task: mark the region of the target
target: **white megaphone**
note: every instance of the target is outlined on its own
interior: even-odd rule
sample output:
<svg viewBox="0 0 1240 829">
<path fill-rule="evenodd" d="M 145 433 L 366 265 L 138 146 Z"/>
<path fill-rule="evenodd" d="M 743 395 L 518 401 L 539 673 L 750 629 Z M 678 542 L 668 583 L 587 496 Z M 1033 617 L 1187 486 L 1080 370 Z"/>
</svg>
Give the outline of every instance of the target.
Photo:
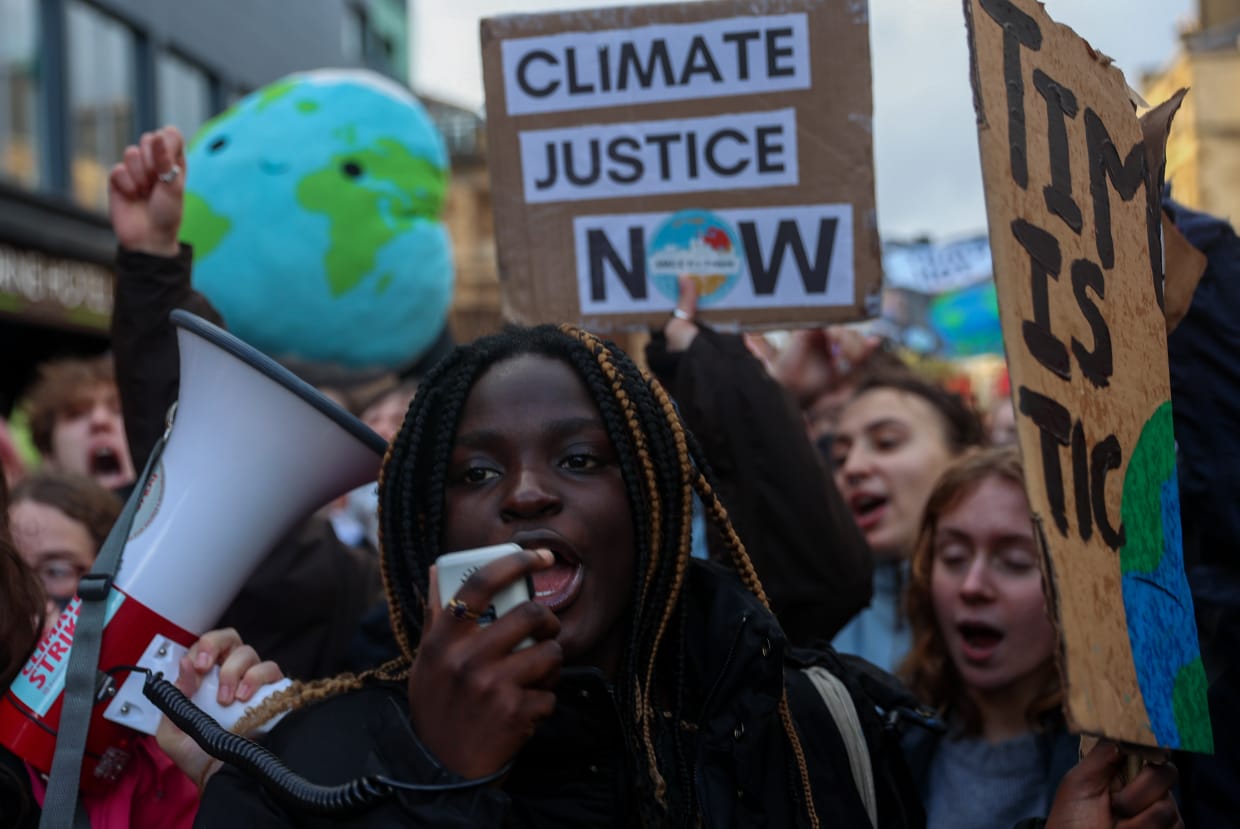
<svg viewBox="0 0 1240 829">
<path fill-rule="evenodd" d="M 144 484 L 119 569 L 109 592 L 98 669 L 138 665 L 175 677 L 180 655 L 215 623 L 274 544 L 314 510 L 342 494 L 377 478 L 386 444 L 382 438 L 322 394 L 241 340 L 185 311 L 173 311 L 180 349 L 180 392 L 164 451 Z M 75 597 L 0 701 L 0 743 L 40 771 L 50 774 L 63 699 L 65 672 L 81 599 Z M 116 778 L 126 765 L 137 732 L 154 733 L 161 713 L 141 694 L 142 676 L 132 672 L 123 684 L 102 686 L 91 720 L 82 777 L 83 786 L 94 788 Z"/>
</svg>

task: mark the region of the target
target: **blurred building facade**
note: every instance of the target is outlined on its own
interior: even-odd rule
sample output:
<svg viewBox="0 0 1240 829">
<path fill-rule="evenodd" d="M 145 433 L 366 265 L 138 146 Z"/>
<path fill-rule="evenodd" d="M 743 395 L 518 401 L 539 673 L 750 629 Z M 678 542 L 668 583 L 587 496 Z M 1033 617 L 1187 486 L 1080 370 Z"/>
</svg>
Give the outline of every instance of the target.
<svg viewBox="0 0 1240 829">
<path fill-rule="evenodd" d="M 1151 103 L 1160 103 L 1184 86 L 1191 90 L 1176 118 L 1168 141 L 1166 177 L 1174 198 L 1192 208 L 1229 219 L 1233 224 L 1240 220 L 1240 96 L 1236 92 L 1240 87 L 1240 0 L 1198 0 L 1198 24 L 1182 33 L 1179 51 L 1165 70 L 1145 75 L 1142 94 Z"/>
<path fill-rule="evenodd" d="M 452 161 L 451 179 L 444 211 L 444 221 L 449 231 L 454 249 L 455 275 L 454 299 L 449 324 L 454 337 L 460 343 L 500 330 L 503 324 L 487 153 L 485 123 L 478 113 L 423 95 L 422 101 L 445 138 Z"/>
<path fill-rule="evenodd" d="M 408 83 L 408 26 L 405 0 L 296 0 L 296 4 L 221 0 L 198 3 L 163 0 L 0 0 L 0 350 L 0 415 L 6 414 L 35 364 L 53 355 L 104 351 L 111 308 L 114 241 L 106 217 L 106 180 L 110 167 L 142 132 L 168 122 L 188 133 L 244 95 L 293 71 L 325 67 L 367 67 Z"/>
</svg>

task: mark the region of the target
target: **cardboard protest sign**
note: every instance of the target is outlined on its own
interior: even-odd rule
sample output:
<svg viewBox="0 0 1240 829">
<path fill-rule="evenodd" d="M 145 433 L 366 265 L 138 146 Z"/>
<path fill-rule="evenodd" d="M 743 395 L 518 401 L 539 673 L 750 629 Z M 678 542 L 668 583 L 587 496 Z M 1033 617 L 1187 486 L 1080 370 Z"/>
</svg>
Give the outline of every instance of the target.
<svg viewBox="0 0 1240 829">
<path fill-rule="evenodd" d="M 767 3 L 719 1 L 490 18 L 481 23 L 490 163 L 505 317 L 523 322 L 575 321 L 600 331 L 660 325 L 674 306 L 679 275 L 698 280 L 701 317 L 718 324 L 777 325 L 858 319 L 878 312 L 881 269 L 874 206 L 867 6 L 835 0 L 783 0 Z"/>
<path fill-rule="evenodd" d="M 1123 75 L 1072 31 L 1052 21 L 1037 0 L 965 0 L 990 235 L 1028 495 L 1045 552 L 1062 647 L 1060 664 L 1069 721 L 1077 730 L 1138 744 L 1208 752 L 1212 746 L 1204 674 L 1183 562 L 1162 291 L 1159 182 L 1151 172 Z"/>
</svg>

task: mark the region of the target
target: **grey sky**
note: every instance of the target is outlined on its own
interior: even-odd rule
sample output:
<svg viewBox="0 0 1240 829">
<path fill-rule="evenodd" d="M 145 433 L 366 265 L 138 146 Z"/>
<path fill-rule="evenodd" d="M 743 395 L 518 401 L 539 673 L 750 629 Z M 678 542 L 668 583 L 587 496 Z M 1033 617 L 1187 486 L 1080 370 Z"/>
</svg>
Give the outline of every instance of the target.
<svg viewBox="0 0 1240 829">
<path fill-rule="evenodd" d="M 948 239 L 985 230 L 985 217 L 973 111 L 967 71 L 967 51 L 961 3 L 956 0 L 870 0 L 875 113 L 875 157 L 880 231 L 885 239 L 904 239 L 919 235 Z M 483 99 L 478 43 L 478 19 L 493 14 L 631 4 L 582 0 L 410 0 L 413 35 L 413 81 L 416 89 L 468 107 L 481 107 Z M 1141 73 L 1167 64 L 1177 47 L 1177 26 L 1193 17 L 1195 0 L 1044 0 L 1050 16 L 1074 29 L 1097 49 L 1113 57 L 1134 87 L 1139 87 Z"/>
</svg>

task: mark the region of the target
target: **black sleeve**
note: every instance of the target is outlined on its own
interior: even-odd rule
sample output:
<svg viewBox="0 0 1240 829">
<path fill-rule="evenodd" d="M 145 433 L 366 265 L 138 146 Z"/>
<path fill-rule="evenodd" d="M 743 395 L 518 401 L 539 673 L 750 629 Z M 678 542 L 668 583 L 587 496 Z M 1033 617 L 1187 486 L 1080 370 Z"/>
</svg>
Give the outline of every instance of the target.
<svg viewBox="0 0 1240 829">
<path fill-rule="evenodd" d="M 232 627 L 265 659 L 274 660 L 288 676 L 303 680 L 330 677 L 350 668 L 351 660 L 350 648 L 364 614 L 382 593 L 378 559 L 373 553 L 352 548 L 340 541 L 327 519 L 313 515 L 293 528 L 263 559 L 225 611 L 217 627 Z"/>
<path fill-rule="evenodd" d="M 32 792 L 28 770 L 21 759 L 4 748 L 0 748 L 0 826 L 9 827 L 13 829 L 37 829 L 40 821 L 41 811 Z"/>
<path fill-rule="evenodd" d="M 670 392 L 714 472 L 721 499 L 760 576 L 775 613 L 791 642 L 801 645 L 831 638 L 849 619 L 868 604 L 872 589 L 872 559 L 864 540 L 815 447 L 810 443 L 801 415 L 785 391 L 748 350 L 740 336 L 720 334 L 704 327 L 684 353 L 668 353 L 663 335 L 657 333 L 646 350 L 649 364 Z"/>
<path fill-rule="evenodd" d="M 221 326 L 221 317 L 211 304 L 191 287 L 192 248 L 183 244 L 177 257 L 162 257 L 119 248 L 117 255 L 117 274 L 111 334 L 117 382 L 128 443 L 135 468 L 141 470 L 156 442 L 164 430 L 167 411 L 177 396 L 179 377 L 179 355 L 175 330 L 169 319 L 171 310 L 183 308 Z"/>
</svg>

